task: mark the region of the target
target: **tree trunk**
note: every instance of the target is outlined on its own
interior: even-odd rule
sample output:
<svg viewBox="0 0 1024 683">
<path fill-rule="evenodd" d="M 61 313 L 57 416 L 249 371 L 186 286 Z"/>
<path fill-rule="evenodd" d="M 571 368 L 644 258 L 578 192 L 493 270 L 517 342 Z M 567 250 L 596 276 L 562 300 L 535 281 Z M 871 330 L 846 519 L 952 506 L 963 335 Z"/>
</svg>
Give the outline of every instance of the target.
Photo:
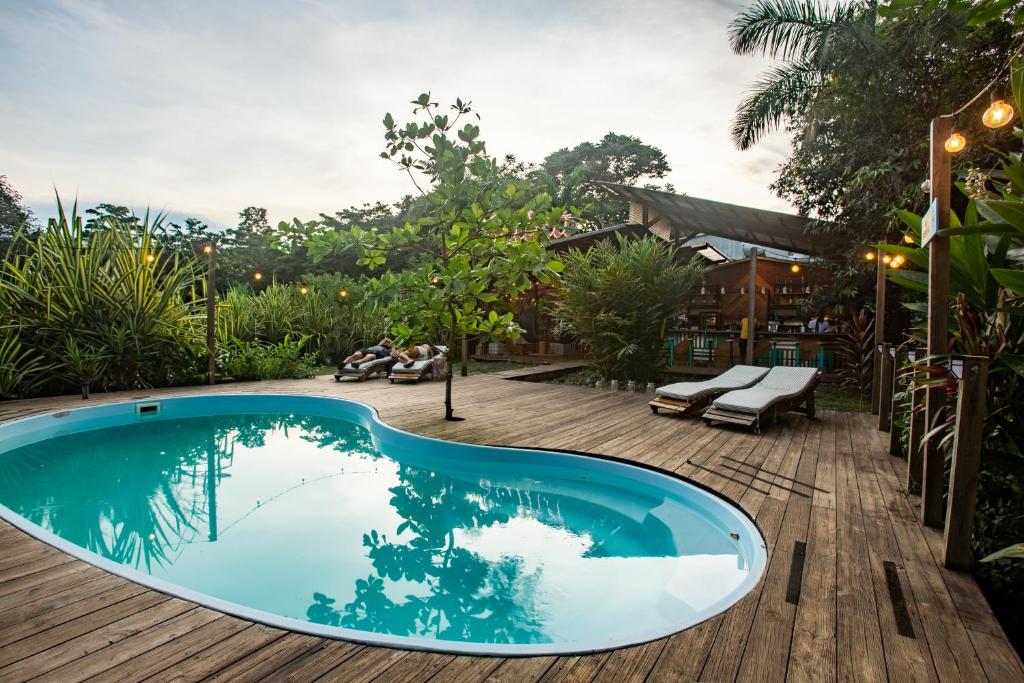
<svg viewBox="0 0 1024 683">
<path fill-rule="evenodd" d="M 455 417 L 452 402 L 453 365 L 450 361 L 450 353 L 457 339 L 457 333 L 455 321 L 457 316 L 453 305 L 449 304 L 450 313 L 452 317 L 452 322 L 449 331 L 448 341 L 449 357 L 446 364 L 445 387 L 445 420 L 450 421 L 458 421 L 462 419 Z"/>
</svg>

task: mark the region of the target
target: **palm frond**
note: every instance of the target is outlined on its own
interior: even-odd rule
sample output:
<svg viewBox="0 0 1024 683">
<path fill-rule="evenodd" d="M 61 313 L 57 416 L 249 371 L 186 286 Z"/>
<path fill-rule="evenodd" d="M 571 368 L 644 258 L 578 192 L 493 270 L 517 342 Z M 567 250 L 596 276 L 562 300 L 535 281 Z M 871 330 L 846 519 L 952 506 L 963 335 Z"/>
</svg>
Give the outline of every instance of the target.
<svg viewBox="0 0 1024 683">
<path fill-rule="evenodd" d="M 857 10 L 857 3 L 843 3 L 832 6 L 816 0 L 759 0 L 743 11 L 729 24 L 730 41 L 733 51 L 739 54 L 758 54 L 782 60 L 813 61 L 826 43 L 831 32 L 854 17 Z"/>
<path fill-rule="evenodd" d="M 821 73 L 813 66 L 805 62 L 774 67 L 755 83 L 752 90 L 739 105 L 731 133 L 734 143 L 741 149 L 748 149 L 764 136 L 779 126 L 785 118 L 793 116 L 805 109 L 815 92 L 821 87 L 823 80 Z"/>
</svg>

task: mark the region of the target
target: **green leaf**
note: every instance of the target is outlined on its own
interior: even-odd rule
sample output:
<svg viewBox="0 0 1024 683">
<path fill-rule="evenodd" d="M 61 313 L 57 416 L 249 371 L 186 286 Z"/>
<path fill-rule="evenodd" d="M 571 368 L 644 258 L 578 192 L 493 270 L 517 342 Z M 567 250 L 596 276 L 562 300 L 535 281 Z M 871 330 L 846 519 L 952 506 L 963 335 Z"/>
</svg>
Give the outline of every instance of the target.
<svg viewBox="0 0 1024 683">
<path fill-rule="evenodd" d="M 1003 559 L 1024 559 L 1024 543 L 1018 543 L 1004 548 L 981 559 L 985 563 Z"/>
<path fill-rule="evenodd" d="M 990 272 L 998 283 L 1018 295 L 1024 295 L 1024 271 L 1011 269 L 1003 269 L 993 268 Z"/>
<path fill-rule="evenodd" d="M 552 260 L 547 263 L 547 268 L 552 271 L 557 272 L 563 272 L 565 267 L 561 261 L 556 260 Z"/>
</svg>

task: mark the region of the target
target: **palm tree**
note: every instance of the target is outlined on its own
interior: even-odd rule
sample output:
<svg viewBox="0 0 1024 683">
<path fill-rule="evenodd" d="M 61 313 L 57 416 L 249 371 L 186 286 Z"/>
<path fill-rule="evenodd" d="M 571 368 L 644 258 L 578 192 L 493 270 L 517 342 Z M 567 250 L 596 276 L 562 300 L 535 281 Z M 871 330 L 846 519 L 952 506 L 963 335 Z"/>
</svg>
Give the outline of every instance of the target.
<svg viewBox="0 0 1024 683">
<path fill-rule="evenodd" d="M 842 3 L 831 6 L 819 0 L 758 0 L 734 19 L 729 26 L 730 43 L 734 52 L 741 55 L 754 54 L 781 60 L 781 64 L 772 68 L 757 82 L 738 108 L 732 131 L 733 140 L 740 149 L 747 149 L 786 120 L 806 115 L 810 109 L 816 94 L 830 80 L 833 43 L 840 37 L 864 22 L 874 23 L 874 2 L 870 0 L 866 3 Z"/>
</svg>

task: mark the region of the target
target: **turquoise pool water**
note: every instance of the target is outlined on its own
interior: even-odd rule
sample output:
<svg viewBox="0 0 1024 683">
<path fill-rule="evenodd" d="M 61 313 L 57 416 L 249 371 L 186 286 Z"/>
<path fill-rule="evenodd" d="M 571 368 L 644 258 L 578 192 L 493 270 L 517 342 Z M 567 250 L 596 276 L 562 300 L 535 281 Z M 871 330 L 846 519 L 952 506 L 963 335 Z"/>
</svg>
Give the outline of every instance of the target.
<svg viewBox="0 0 1024 683">
<path fill-rule="evenodd" d="M 763 539 L 751 521 L 728 503 L 676 478 L 610 461 L 552 452 L 468 446 L 422 438 L 386 427 L 367 406 L 342 400 L 299 396 L 227 395 L 145 401 L 92 407 L 0 425 L 0 513 L 15 524 L 91 562 L 157 588 L 243 616 L 297 630 L 399 646 L 460 652 L 523 654 L 591 651 L 641 642 L 687 628 L 730 606 L 755 584 L 766 566 Z"/>
</svg>

